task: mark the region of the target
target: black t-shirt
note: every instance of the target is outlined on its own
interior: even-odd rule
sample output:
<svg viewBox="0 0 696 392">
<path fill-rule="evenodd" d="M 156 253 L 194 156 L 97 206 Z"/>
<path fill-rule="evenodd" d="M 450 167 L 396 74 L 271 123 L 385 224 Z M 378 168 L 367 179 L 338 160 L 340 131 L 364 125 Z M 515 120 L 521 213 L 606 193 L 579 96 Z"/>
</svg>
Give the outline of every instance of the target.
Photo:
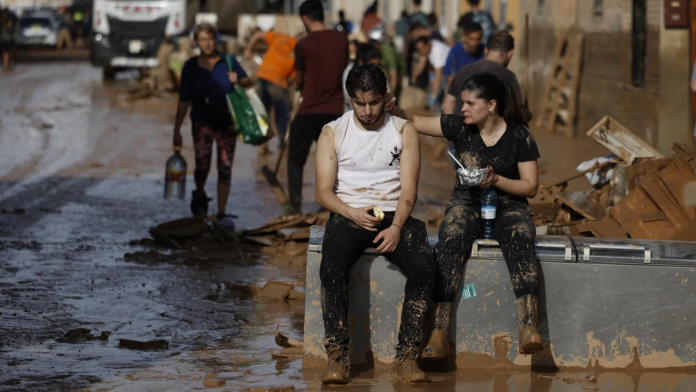
<svg viewBox="0 0 696 392">
<path fill-rule="evenodd" d="M 466 168 L 485 168 L 489 166 L 493 167 L 495 173 L 503 177 L 514 180 L 520 180 L 520 174 L 516 163 L 534 161 L 540 157 L 536 142 L 532 134 L 525 125 L 509 125 L 495 145 L 489 147 L 485 145 L 476 125 L 466 125 L 464 116 L 454 115 L 442 115 L 441 120 L 441 128 L 444 136 L 455 145 L 457 158 Z M 456 191 L 461 194 L 469 194 L 473 200 L 479 201 L 482 189 L 478 187 L 472 187 L 462 184 L 457 177 Z M 495 189 L 500 197 L 507 197 L 527 204 L 526 198 L 513 196 L 499 189 Z"/>
</svg>

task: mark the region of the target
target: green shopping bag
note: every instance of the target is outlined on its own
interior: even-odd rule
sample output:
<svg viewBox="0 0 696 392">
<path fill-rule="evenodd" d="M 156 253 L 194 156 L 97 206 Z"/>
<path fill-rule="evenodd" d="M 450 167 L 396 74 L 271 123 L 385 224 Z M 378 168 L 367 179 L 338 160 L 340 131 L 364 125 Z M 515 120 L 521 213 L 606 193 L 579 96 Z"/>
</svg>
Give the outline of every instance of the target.
<svg viewBox="0 0 696 392">
<path fill-rule="evenodd" d="M 268 141 L 271 137 L 268 132 L 269 128 L 267 115 L 264 107 L 254 90 L 245 91 L 243 88 L 237 87 L 227 95 L 227 100 L 233 122 L 233 126 L 241 141 L 246 144 L 259 145 Z M 232 60 L 229 54 L 226 58 L 229 72 L 234 72 Z"/>
</svg>

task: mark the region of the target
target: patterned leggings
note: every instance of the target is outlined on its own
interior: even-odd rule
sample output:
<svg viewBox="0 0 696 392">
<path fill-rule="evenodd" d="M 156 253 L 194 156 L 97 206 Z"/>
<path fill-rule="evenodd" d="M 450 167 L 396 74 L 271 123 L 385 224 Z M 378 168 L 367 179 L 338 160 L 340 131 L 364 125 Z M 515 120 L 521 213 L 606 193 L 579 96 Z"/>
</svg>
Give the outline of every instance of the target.
<svg viewBox="0 0 696 392">
<path fill-rule="evenodd" d="M 217 141 L 217 159 L 218 181 L 218 185 L 230 185 L 231 181 L 231 174 L 236 144 L 236 137 L 235 133 L 231 128 L 227 129 L 219 129 L 206 125 L 198 124 L 194 124 L 192 131 L 195 153 L 196 166 L 194 175 L 196 180 L 205 182 L 210 171 L 211 166 L 213 141 Z"/>
</svg>

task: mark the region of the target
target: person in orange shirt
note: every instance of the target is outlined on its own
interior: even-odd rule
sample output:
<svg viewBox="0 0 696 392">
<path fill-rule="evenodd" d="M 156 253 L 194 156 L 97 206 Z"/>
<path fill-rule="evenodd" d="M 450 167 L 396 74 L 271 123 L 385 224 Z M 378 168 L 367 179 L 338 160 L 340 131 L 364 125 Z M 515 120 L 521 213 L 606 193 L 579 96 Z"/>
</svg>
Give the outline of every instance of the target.
<svg viewBox="0 0 696 392">
<path fill-rule="evenodd" d="M 269 47 L 257 72 L 258 86 L 258 95 L 269 113 L 272 105 L 275 112 L 275 122 L 280 141 L 279 148 L 283 147 L 289 120 L 289 85 L 295 76 L 294 63 L 294 49 L 299 39 L 272 30 L 267 32 L 259 30 L 252 35 L 250 42 L 245 51 L 245 58 L 251 58 L 254 47 L 261 41 L 265 41 Z"/>
</svg>

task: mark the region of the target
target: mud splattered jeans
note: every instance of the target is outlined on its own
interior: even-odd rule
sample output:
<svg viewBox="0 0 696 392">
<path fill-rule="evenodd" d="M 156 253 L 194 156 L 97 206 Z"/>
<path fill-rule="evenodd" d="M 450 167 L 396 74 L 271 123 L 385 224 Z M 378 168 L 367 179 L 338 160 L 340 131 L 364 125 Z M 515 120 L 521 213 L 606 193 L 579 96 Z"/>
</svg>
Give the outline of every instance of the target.
<svg viewBox="0 0 696 392">
<path fill-rule="evenodd" d="M 445 211 L 445 217 L 439 229 L 439 241 L 435 248 L 438 269 L 434 302 L 452 302 L 459 287 L 465 264 L 470 256 L 473 243 L 479 236 L 481 228 L 480 209 L 480 202 L 464 197 L 458 197 L 456 190 Z M 499 243 L 510 274 L 515 295 L 519 298 L 527 294 L 538 295 L 538 275 L 539 265 L 535 249 L 535 240 L 536 232 L 529 206 L 523 203 L 506 198 L 501 198 L 497 210 L 495 238 Z"/>
<path fill-rule="evenodd" d="M 211 166 L 213 141 L 217 142 L 217 158 L 218 184 L 227 185 L 231 184 L 231 174 L 236 144 L 236 135 L 233 129 L 222 129 L 200 124 L 193 124 L 192 130 L 195 153 L 196 166 L 194 175 L 196 179 L 205 182 L 209 173 Z"/>
<path fill-rule="evenodd" d="M 347 315 L 348 315 L 348 293 L 349 271 L 367 248 L 374 246 L 373 241 L 377 234 L 391 225 L 394 215 L 387 212 L 383 221 L 377 228 L 377 232 L 367 231 L 341 215 L 333 214 L 327 224 L 323 242 L 320 275 L 323 288 L 322 306 L 325 329 L 325 345 L 327 352 L 339 348 L 347 351 L 349 342 Z M 431 250 L 428 242 L 425 224 L 419 220 L 410 217 L 403 228 L 400 241 L 395 251 L 385 255 L 389 261 L 396 265 L 406 277 L 405 296 L 397 347 L 397 355 L 416 354 L 422 339 L 429 305 L 431 301 L 435 274 Z"/>
</svg>

